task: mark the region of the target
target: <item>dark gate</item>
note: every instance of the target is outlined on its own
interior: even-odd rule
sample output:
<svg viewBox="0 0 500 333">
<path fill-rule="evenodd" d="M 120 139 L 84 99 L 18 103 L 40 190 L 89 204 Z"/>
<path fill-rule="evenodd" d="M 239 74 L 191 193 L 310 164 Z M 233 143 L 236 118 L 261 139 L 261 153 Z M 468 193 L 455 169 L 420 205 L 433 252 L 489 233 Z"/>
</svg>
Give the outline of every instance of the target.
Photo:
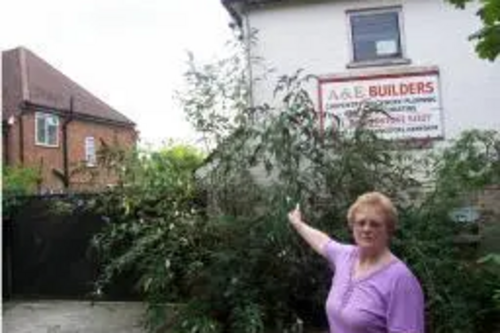
<svg viewBox="0 0 500 333">
<path fill-rule="evenodd" d="M 103 228 L 105 223 L 101 217 L 91 210 L 86 209 L 85 201 L 91 199 L 92 195 L 46 195 L 24 198 L 22 206 L 13 214 L 11 220 L 3 220 L 4 280 L 4 295 L 19 298 L 67 298 L 74 299 L 91 298 L 99 271 L 99 264 L 96 253 L 91 249 L 90 244 L 93 236 Z M 129 286 L 123 285 L 111 292 L 110 299 L 128 299 L 132 298 Z"/>
</svg>

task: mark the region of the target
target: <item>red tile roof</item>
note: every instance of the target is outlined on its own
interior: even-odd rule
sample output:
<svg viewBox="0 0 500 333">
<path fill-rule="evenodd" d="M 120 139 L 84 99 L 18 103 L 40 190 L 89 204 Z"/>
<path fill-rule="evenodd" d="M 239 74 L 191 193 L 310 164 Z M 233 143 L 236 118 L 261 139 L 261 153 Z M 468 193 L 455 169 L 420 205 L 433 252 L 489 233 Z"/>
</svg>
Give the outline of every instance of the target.
<svg viewBox="0 0 500 333">
<path fill-rule="evenodd" d="M 32 52 L 25 48 L 19 47 L 14 49 L 3 52 L 2 70 L 3 85 L 2 89 L 3 95 L 3 116 L 4 120 L 19 110 L 19 105 L 23 102 L 55 109 L 60 111 L 69 110 L 70 106 L 70 99 L 73 98 L 73 109 L 75 114 L 97 119 L 110 121 L 126 125 L 135 126 L 134 122 L 99 99 Z"/>
</svg>

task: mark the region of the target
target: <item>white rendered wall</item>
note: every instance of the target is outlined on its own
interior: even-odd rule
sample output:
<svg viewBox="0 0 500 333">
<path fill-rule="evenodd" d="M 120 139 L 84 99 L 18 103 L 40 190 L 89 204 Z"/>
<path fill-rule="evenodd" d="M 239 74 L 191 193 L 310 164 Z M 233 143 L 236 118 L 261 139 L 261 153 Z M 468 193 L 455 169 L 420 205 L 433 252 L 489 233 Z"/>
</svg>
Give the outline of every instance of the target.
<svg viewBox="0 0 500 333">
<path fill-rule="evenodd" d="M 319 75 L 377 72 L 408 67 L 437 66 L 440 72 L 441 96 L 443 109 L 445 138 L 455 137 L 462 130 L 470 128 L 487 128 L 500 129 L 500 59 L 493 63 L 479 59 L 474 50 L 474 44 L 467 39 L 468 35 L 476 31 L 481 24 L 475 15 L 477 8 L 472 7 L 465 10 L 457 10 L 443 0 L 346 0 L 342 1 L 306 1 L 265 7 L 251 10 L 246 17 L 251 28 L 258 30 L 256 46 L 252 50 L 253 56 L 263 57 L 265 66 L 275 69 L 276 73 L 268 74 L 265 79 L 254 84 L 253 96 L 255 105 L 270 101 L 278 75 L 289 74 L 302 67 L 305 73 Z M 349 69 L 345 66 L 350 62 L 350 49 L 346 11 L 358 8 L 375 8 L 401 4 L 403 19 L 402 36 L 407 58 L 411 60 L 411 64 L 386 67 Z M 253 69 L 253 77 L 261 77 L 260 66 Z M 317 98 L 316 85 L 311 85 L 311 97 Z"/>
</svg>

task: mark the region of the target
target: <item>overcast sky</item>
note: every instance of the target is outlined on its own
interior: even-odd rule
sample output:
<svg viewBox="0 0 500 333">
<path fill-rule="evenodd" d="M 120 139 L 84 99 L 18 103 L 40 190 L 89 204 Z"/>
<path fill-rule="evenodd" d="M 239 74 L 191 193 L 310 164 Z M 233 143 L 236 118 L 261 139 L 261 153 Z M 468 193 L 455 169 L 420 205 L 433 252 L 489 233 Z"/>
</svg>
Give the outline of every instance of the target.
<svg viewBox="0 0 500 333">
<path fill-rule="evenodd" d="M 25 0 L 0 0 L 1 6 L 0 33 L 0 49 L 4 50 L 21 46 L 28 48 L 98 97 L 137 123 L 142 142 L 157 145 L 170 138 L 192 143 L 196 138 L 193 131 L 184 119 L 182 111 L 173 98 L 173 93 L 183 82 L 182 73 L 185 68 L 186 51 L 190 50 L 202 60 L 207 60 L 221 53 L 224 43 L 230 37 L 229 16 L 218 0 Z"/>
</svg>

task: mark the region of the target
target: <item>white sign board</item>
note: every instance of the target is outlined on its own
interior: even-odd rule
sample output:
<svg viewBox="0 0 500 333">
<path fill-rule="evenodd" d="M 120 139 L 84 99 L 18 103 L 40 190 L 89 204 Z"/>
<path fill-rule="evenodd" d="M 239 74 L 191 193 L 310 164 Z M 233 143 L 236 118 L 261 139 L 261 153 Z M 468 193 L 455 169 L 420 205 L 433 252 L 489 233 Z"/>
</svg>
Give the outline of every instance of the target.
<svg viewBox="0 0 500 333">
<path fill-rule="evenodd" d="M 324 78 L 319 80 L 319 100 L 323 126 L 334 114 L 340 121 L 341 130 L 352 130 L 356 127 L 359 107 L 363 102 L 369 101 L 377 102 L 390 116 L 380 113 L 374 114 L 370 117 L 367 128 L 375 132 L 385 139 L 438 138 L 443 138 L 442 110 L 439 89 L 439 74 L 436 70 L 408 73 L 336 78 Z"/>
<path fill-rule="evenodd" d="M 376 51 L 378 55 L 392 55 L 397 53 L 398 49 L 397 43 L 396 40 L 381 40 L 383 41 L 378 41 L 376 44 Z"/>
</svg>

